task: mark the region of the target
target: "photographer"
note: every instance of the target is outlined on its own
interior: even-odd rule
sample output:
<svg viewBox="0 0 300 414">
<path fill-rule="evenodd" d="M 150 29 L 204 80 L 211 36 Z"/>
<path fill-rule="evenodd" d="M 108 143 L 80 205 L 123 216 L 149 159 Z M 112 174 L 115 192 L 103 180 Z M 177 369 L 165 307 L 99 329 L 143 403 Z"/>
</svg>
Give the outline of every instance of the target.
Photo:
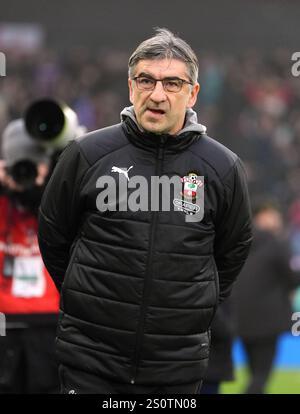
<svg viewBox="0 0 300 414">
<path fill-rule="evenodd" d="M 57 369 L 54 359 L 54 343 L 58 309 L 58 294 L 40 256 L 37 239 L 37 219 L 36 215 L 40 200 L 51 169 L 51 153 L 36 142 L 27 134 L 22 118 L 9 123 L 3 134 L 1 147 L 3 160 L 0 161 L 0 310 L 6 317 L 6 336 L 0 338 L 0 393 L 57 393 Z"/>
</svg>

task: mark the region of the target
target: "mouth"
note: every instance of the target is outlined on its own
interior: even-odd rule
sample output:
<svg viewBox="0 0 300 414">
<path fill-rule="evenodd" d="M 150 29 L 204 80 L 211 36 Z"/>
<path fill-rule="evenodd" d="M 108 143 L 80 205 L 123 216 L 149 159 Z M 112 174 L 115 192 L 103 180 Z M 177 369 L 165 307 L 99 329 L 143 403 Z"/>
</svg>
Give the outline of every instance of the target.
<svg viewBox="0 0 300 414">
<path fill-rule="evenodd" d="M 157 109 L 147 108 L 147 112 L 151 113 L 151 114 L 156 116 L 160 116 L 165 114 L 165 111 L 161 109 Z"/>
</svg>

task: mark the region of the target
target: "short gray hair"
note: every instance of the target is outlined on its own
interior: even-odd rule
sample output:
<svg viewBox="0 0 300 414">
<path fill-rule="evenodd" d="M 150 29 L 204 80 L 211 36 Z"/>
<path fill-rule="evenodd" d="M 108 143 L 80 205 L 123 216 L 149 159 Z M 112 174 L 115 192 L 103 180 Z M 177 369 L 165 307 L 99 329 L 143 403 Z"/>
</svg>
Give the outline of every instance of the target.
<svg viewBox="0 0 300 414">
<path fill-rule="evenodd" d="M 193 84 L 197 82 L 198 76 L 198 60 L 192 48 L 182 39 L 176 36 L 170 31 L 164 28 L 156 28 L 156 35 L 142 42 L 133 53 L 129 59 L 128 65 L 129 69 L 129 78 L 133 78 L 135 68 L 138 62 L 143 59 L 158 60 L 167 58 L 168 59 L 177 59 L 186 63 L 189 73 L 190 80 Z"/>
</svg>

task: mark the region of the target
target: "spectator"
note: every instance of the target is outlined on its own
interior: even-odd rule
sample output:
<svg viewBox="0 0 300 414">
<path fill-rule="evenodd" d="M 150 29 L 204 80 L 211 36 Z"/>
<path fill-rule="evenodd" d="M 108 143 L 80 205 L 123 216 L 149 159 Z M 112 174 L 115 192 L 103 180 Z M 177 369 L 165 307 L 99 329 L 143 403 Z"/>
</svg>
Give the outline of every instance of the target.
<svg viewBox="0 0 300 414">
<path fill-rule="evenodd" d="M 246 264 L 234 289 L 234 298 L 237 323 L 237 334 L 241 337 L 248 359 L 248 364 L 250 372 L 250 382 L 245 392 L 249 394 L 260 394 L 264 392 L 267 381 L 272 370 L 272 366 L 276 353 L 276 348 L 280 334 L 291 329 L 291 293 L 298 283 L 297 276 L 290 268 L 290 255 L 287 243 L 282 239 L 283 225 L 282 217 L 278 209 L 275 205 L 266 202 L 259 205 L 254 213 L 254 241 Z"/>
</svg>

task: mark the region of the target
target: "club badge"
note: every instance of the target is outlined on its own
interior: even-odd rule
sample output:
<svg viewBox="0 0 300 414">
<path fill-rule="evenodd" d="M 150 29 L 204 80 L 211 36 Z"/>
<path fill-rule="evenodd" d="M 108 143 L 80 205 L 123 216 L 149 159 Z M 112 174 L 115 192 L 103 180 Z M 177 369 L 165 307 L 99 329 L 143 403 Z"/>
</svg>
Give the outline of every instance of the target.
<svg viewBox="0 0 300 414">
<path fill-rule="evenodd" d="M 173 203 L 178 210 L 183 212 L 189 215 L 193 215 L 199 212 L 200 207 L 197 203 L 199 200 L 199 190 L 205 183 L 200 179 L 196 173 L 191 172 L 186 176 L 185 176 L 180 179 L 182 183 L 183 187 L 182 191 L 180 194 L 182 199 L 176 198 L 173 201 Z"/>
</svg>

